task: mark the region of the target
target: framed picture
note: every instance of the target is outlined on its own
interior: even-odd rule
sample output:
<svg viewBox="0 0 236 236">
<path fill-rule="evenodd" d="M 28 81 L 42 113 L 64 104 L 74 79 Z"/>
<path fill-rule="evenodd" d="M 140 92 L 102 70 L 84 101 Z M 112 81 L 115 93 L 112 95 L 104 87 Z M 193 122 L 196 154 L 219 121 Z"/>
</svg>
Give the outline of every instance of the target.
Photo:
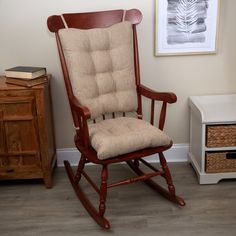
<svg viewBox="0 0 236 236">
<path fill-rule="evenodd" d="M 156 20 L 155 55 L 158 56 L 204 54 L 213 54 L 217 52 L 219 18 L 220 4 L 220 0 L 156 0 Z"/>
</svg>

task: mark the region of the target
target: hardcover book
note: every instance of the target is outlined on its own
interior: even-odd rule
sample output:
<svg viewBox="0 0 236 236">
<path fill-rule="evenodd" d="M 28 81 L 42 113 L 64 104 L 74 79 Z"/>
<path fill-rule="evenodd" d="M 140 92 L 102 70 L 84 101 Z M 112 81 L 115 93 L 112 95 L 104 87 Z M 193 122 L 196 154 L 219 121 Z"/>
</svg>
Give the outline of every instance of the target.
<svg viewBox="0 0 236 236">
<path fill-rule="evenodd" d="M 45 83 L 48 81 L 48 77 L 46 76 L 42 76 L 32 79 L 26 79 L 16 78 L 6 77 L 6 83 L 22 86 L 26 87 L 30 87 Z"/>
<path fill-rule="evenodd" d="M 5 76 L 8 77 L 15 78 L 28 79 L 28 80 L 36 78 L 46 74 L 46 68 L 40 67 L 22 66 L 18 66 L 16 67 L 15 67 L 5 70 Z"/>
</svg>

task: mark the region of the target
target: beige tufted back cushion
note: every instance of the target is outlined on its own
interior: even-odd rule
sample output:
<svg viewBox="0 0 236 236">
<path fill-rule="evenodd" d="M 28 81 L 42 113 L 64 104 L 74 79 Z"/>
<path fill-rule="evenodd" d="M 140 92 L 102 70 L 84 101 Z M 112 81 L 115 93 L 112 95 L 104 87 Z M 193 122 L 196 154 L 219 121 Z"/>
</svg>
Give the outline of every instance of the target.
<svg viewBox="0 0 236 236">
<path fill-rule="evenodd" d="M 64 53 L 74 94 L 78 99 L 82 105 L 88 107 L 91 113 L 91 118 L 93 119 L 103 114 L 114 112 L 121 112 L 136 111 L 137 107 L 137 95 L 136 90 L 134 66 L 133 39 L 132 26 L 130 22 L 122 22 L 107 28 L 99 28 L 86 30 L 74 29 L 75 28 L 62 29 L 59 31 L 59 35 Z"/>
</svg>

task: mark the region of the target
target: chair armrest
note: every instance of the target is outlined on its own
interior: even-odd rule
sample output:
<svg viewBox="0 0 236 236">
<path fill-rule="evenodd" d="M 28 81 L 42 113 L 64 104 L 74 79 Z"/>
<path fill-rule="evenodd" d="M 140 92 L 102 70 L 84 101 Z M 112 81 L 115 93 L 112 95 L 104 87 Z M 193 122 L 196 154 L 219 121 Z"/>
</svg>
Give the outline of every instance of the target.
<svg viewBox="0 0 236 236">
<path fill-rule="evenodd" d="M 77 112 L 79 116 L 81 116 L 87 120 L 88 119 L 90 119 L 91 115 L 91 114 L 88 108 L 84 106 L 81 105 L 75 97 L 69 97 L 70 104 L 72 108 L 73 111 Z"/>
<path fill-rule="evenodd" d="M 170 92 L 158 92 L 151 89 L 143 85 L 139 85 L 137 88 L 138 93 L 139 93 L 144 96 L 153 100 L 157 100 L 162 101 L 169 103 L 175 103 L 177 101 L 177 97 L 174 93 Z"/>
<path fill-rule="evenodd" d="M 162 130 L 163 130 L 165 122 L 166 115 L 167 103 L 175 103 L 177 100 L 177 98 L 175 94 L 170 92 L 158 92 L 151 89 L 143 85 L 138 85 L 137 90 L 137 91 L 139 94 L 151 99 L 151 105 L 150 122 L 153 126 L 154 125 L 154 121 L 155 105 L 155 101 L 159 101 L 162 102 L 161 111 L 159 117 L 159 129 Z"/>
<path fill-rule="evenodd" d="M 76 132 L 78 136 L 82 141 L 85 148 L 87 148 L 88 147 L 90 142 L 89 139 L 89 133 L 87 121 L 91 116 L 91 114 L 88 108 L 84 106 L 81 105 L 76 98 L 76 97 L 72 96 L 74 97 L 69 97 L 69 101 L 71 106 L 72 114 L 76 131 Z"/>
</svg>

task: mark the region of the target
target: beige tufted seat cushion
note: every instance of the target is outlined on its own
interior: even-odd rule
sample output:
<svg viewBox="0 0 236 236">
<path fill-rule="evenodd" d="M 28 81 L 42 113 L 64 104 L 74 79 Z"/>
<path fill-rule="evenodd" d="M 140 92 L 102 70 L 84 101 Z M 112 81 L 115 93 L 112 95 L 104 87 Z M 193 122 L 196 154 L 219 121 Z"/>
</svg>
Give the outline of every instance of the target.
<svg viewBox="0 0 236 236">
<path fill-rule="evenodd" d="M 139 119 L 128 117 L 120 117 L 113 119 L 105 120 L 95 124 L 90 124 L 89 127 L 90 141 L 93 148 L 97 151 L 98 159 L 102 160 L 124 154 L 139 150 L 146 148 L 151 147 L 165 146 L 170 144 L 171 140 L 164 132 L 155 127 L 151 125 L 147 122 Z"/>
<path fill-rule="evenodd" d="M 74 95 L 77 97 L 81 104 L 89 108 L 92 119 L 96 118 L 103 114 L 115 112 L 122 112 L 137 111 L 137 96 L 135 80 L 133 44 L 133 39 L 132 24 L 129 22 L 122 22 L 107 28 L 100 28 L 84 30 L 71 28 L 58 30 L 71 82 Z"/>
</svg>

